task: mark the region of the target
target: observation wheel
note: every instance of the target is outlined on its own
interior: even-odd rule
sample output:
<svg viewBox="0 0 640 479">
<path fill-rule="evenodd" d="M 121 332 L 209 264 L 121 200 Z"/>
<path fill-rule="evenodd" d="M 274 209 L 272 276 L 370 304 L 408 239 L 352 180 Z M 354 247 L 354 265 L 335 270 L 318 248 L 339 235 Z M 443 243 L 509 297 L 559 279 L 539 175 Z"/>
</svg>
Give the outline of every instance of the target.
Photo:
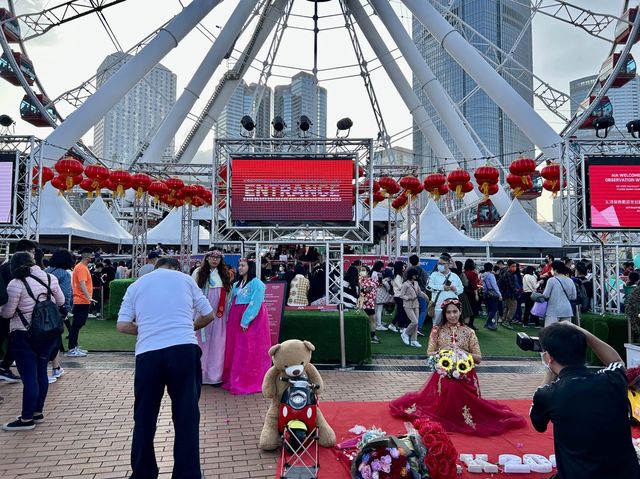
<svg viewBox="0 0 640 479">
<path fill-rule="evenodd" d="M 121 3 L 135 11 L 141 5 L 134 0 L 79 0 L 63 2 L 40 12 L 17 12 L 13 1 L 9 0 L 0 12 L 3 78 L 25 91 L 20 111 L 25 122 L 54 128 L 44 147 L 44 159 L 55 160 L 72 148 L 87 161 L 108 163 L 110 159 L 98 158 L 81 142 L 82 136 L 171 50 L 180 51 L 184 39 L 195 39 L 208 50 L 204 57 L 193 56 L 191 71 L 177 71 L 187 86 L 167 115 L 151 126 L 136 152 L 117 161 L 130 168 L 159 160 L 173 137 L 178 145 L 170 162 L 188 165 L 219 129 L 222 112 L 241 82 L 256 82 L 243 113 L 252 117 L 256 130 L 267 121 L 266 136 L 302 137 L 299 118 L 285 118 L 287 126 L 275 131 L 268 114 L 257 117 L 267 90 L 301 72 L 309 76 L 316 99 L 302 96 L 300 113 L 310 120 L 306 135 L 332 137 L 332 130 L 321 128 L 322 102 L 316 101 L 325 87 L 334 95 L 340 84 L 371 111 L 374 120 L 367 129 L 353 129 L 375 139 L 378 150 L 385 151 L 390 164 L 401 164 L 393 147 L 407 144 L 407 138 L 420 131 L 430 148 L 427 157 L 420 157 L 400 174 L 420 177 L 435 172 L 449 173 L 460 168 L 471 172 L 486 164 L 500 169 L 498 188 L 491 201 L 501 216 L 511 201 L 505 190 L 507 163 L 521 156 L 535 157 L 538 164 L 559 158 L 562 141 L 582 128 L 611 128 L 607 91 L 621 87 L 636 75 L 631 49 L 637 41 L 640 25 L 638 6 L 627 0 L 608 2 L 599 13 L 563 0 L 496 0 L 502 24 L 511 37 L 490 36 L 470 20 L 469 10 L 484 3 L 459 0 L 405 1 L 361 0 L 266 0 L 237 2 L 164 0 L 163 4 L 178 15 L 156 25 L 145 25 L 145 18 L 140 16 L 136 31 L 147 32 L 126 50 L 111 25 L 119 20 L 107 10 Z M 28 43 L 54 29 L 61 35 L 68 34 L 75 22 L 92 15 L 118 51 L 132 55 L 124 67 L 117 61 L 103 69 L 114 74 L 102 86 L 96 74 L 87 79 L 69 78 L 69 88 L 57 95 L 47 94 L 47 79 L 38 75 L 38 59 L 27 54 Z M 558 36 L 578 32 L 585 42 L 594 42 L 604 54 L 593 61 L 591 72 L 599 77 L 574 115 L 569 110 L 570 97 L 561 81 L 535 71 L 530 45 L 539 21 Z M 499 113 L 499 118 L 519 131 L 524 147 L 511 149 L 491 146 L 473 118 L 480 96 Z M 443 52 L 442 63 L 462 70 L 473 87 L 462 92 L 446 91 L 451 70 L 422 57 L 415 43 L 432 42 Z M 483 196 L 475 182 L 461 201 L 449 200 L 448 216 L 453 217 L 477 206 Z M 553 69 L 562 70 L 569 54 L 565 53 L 554 62 Z M 346 111 L 342 105 L 329 107 L 329 113 Z M 71 111 L 65 121 L 63 110 Z"/>
</svg>

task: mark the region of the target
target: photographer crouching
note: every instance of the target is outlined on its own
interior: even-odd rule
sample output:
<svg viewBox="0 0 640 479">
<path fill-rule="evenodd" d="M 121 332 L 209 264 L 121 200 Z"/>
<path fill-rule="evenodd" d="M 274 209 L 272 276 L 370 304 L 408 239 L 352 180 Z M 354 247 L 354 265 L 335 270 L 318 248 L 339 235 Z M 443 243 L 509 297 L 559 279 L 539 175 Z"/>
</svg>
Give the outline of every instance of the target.
<svg viewBox="0 0 640 479">
<path fill-rule="evenodd" d="M 640 467 L 632 442 L 630 427 L 629 405 L 627 397 L 627 381 L 624 365 L 619 355 L 612 347 L 585 330 L 569 322 L 552 324 L 540 331 L 539 342 L 532 338 L 531 349 L 541 351 L 542 362 L 547 369 L 544 384 L 535 392 L 530 417 L 534 428 L 540 432 L 545 432 L 550 421 L 554 427 L 554 442 L 558 473 L 554 479 L 640 479 Z M 585 367 L 587 346 L 589 346 L 606 367 L 594 372 Z"/>
</svg>

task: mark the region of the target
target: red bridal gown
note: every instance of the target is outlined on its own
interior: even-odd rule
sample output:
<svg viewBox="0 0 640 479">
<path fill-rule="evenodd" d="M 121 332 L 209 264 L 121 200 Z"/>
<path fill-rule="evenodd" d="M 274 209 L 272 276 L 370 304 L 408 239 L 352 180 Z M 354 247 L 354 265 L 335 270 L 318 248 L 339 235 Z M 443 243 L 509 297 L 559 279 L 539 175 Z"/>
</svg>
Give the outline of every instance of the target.
<svg viewBox="0 0 640 479">
<path fill-rule="evenodd" d="M 395 417 L 411 420 L 418 418 L 427 418 L 440 422 L 447 431 L 480 436 L 489 436 L 498 435 L 508 430 L 525 427 L 527 423 L 523 417 L 515 413 L 507 406 L 495 401 L 482 399 L 478 378 L 474 369 L 459 379 L 451 379 L 434 372 L 420 391 L 408 393 L 390 403 L 391 414 Z M 442 349 L 455 347 L 476 355 L 481 354 L 476 334 L 472 329 L 465 326 L 451 326 L 447 324 L 432 331 L 427 354 L 433 354 Z"/>
</svg>

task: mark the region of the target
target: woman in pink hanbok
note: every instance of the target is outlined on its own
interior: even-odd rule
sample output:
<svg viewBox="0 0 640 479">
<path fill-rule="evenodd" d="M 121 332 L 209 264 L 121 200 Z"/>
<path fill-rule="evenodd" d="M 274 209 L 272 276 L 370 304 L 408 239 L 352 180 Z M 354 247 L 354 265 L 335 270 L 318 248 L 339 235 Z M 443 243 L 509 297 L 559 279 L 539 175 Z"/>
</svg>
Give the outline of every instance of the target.
<svg viewBox="0 0 640 479">
<path fill-rule="evenodd" d="M 215 312 L 215 320 L 205 327 L 195 333 L 202 352 L 201 360 L 203 376 L 202 383 L 216 385 L 222 383 L 222 376 L 224 365 L 224 354 L 225 347 L 228 310 L 227 305 L 227 299 L 231 290 L 231 282 L 228 269 L 221 251 L 213 249 L 206 254 L 202 265 L 194 271 L 192 276 L 207 298 Z"/>
<path fill-rule="evenodd" d="M 263 377 L 272 364 L 271 358 L 268 353 L 271 343 L 268 314 L 264 305 L 265 285 L 260 279 L 255 277 L 255 263 L 250 263 L 245 259 L 240 259 L 238 266 L 238 280 L 234 283 L 231 294 L 231 304 L 228 318 L 223 378 L 223 387 L 233 394 L 249 394 L 261 392 Z"/>
</svg>

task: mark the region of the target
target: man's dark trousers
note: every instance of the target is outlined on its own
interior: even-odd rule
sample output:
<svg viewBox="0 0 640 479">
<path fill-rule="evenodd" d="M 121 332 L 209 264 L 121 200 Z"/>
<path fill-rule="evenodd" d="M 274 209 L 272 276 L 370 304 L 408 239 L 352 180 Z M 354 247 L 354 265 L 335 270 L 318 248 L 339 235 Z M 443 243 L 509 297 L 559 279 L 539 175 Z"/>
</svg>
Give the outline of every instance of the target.
<svg viewBox="0 0 640 479">
<path fill-rule="evenodd" d="M 200 416 L 198 402 L 200 397 L 202 376 L 200 359 L 201 351 L 198 345 L 184 344 L 147 352 L 136 356 L 136 365 L 134 387 L 135 398 L 134 409 L 134 426 L 131 457 L 132 471 L 131 479 L 155 479 L 159 476 L 154 447 L 154 440 L 161 401 L 166 387 L 171 400 L 173 422 L 175 431 L 174 448 L 174 465 L 172 479 L 201 479 L 199 451 L 199 428 Z"/>
<path fill-rule="evenodd" d="M 73 317 L 70 330 L 69 331 L 69 343 L 68 341 L 69 350 L 75 349 L 78 345 L 79 332 L 81 328 L 85 325 L 88 318 L 89 312 L 90 304 L 74 304 L 72 308 Z"/>
</svg>

